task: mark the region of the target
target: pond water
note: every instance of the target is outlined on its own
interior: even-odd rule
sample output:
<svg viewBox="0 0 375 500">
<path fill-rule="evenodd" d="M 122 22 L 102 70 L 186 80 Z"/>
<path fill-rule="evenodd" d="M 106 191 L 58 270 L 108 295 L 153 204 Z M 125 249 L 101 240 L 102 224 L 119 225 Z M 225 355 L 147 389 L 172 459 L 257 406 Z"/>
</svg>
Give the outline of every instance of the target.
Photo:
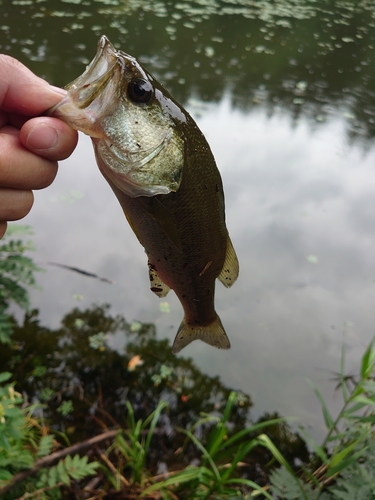
<svg viewBox="0 0 375 500">
<path fill-rule="evenodd" d="M 217 284 L 216 306 L 232 344 L 231 351 L 219 351 L 196 341 L 180 354 L 192 357 L 203 372 L 219 376 L 227 385 L 251 395 L 254 404 L 253 415 L 276 411 L 283 415 L 297 416 L 302 424 L 311 426 L 316 437 L 324 433 L 319 404 L 305 378 L 318 385 L 334 413 L 340 406 L 340 397 L 334 393 L 333 372 L 339 371 L 342 344 L 346 348 L 347 370 L 356 373 L 361 353 L 374 334 L 375 302 L 375 63 L 375 10 L 369 1 L 295 1 L 208 0 L 176 2 L 131 0 L 82 1 L 78 0 L 1 0 L 0 51 L 14 56 L 52 84 L 63 86 L 81 74 L 95 53 L 98 36 L 105 33 L 114 45 L 138 58 L 190 112 L 208 139 L 223 177 L 226 199 L 227 225 L 240 261 L 240 277 L 230 291 Z M 149 290 L 146 256 L 124 218 L 120 206 L 95 165 L 90 139 L 81 135 L 79 146 L 70 159 L 62 162 L 57 179 L 49 189 L 36 193 L 34 209 L 25 220 L 35 231 L 36 260 L 47 270 L 37 280 L 44 290 L 32 292 L 32 304 L 39 309 L 42 323 L 54 328 L 72 307 L 109 303 L 113 312 L 133 321 L 156 323 L 158 337 L 173 340 L 182 316 L 182 308 L 172 293 L 160 302 Z M 50 261 L 81 268 L 115 282 L 110 284 L 47 265 Z"/>
</svg>

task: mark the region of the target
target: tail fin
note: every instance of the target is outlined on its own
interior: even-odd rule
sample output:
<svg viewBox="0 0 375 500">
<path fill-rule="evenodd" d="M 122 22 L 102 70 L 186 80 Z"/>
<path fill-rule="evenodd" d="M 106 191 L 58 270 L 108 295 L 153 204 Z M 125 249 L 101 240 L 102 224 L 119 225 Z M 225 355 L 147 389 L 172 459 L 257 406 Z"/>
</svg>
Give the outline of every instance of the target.
<svg viewBox="0 0 375 500">
<path fill-rule="evenodd" d="M 219 317 L 216 315 L 215 319 L 211 324 L 203 326 L 193 326 L 186 323 L 184 318 L 176 335 L 172 348 L 172 352 L 176 354 L 189 344 L 195 340 L 200 340 L 219 349 L 230 349 L 230 342 L 226 334 Z"/>
</svg>

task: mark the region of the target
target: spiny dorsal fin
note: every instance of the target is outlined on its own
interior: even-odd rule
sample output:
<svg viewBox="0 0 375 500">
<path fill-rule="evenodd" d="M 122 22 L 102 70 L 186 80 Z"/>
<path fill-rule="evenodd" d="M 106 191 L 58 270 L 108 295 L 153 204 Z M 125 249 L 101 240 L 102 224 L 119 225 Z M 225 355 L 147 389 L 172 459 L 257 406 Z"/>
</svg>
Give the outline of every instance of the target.
<svg viewBox="0 0 375 500">
<path fill-rule="evenodd" d="M 186 323 L 185 319 L 182 321 L 174 341 L 172 348 L 172 352 L 176 354 L 189 344 L 195 340 L 200 340 L 210 345 L 220 349 L 230 349 L 230 343 L 219 317 L 216 315 L 215 319 L 211 324 L 203 326 L 193 326 Z"/>
<path fill-rule="evenodd" d="M 229 287 L 233 285 L 237 278 L 239 273 L 239 263 L 229 235 L 228 234 L 226 245 L 226 252 L 224 264 L 222 269 L 218 277 L 218 278 L 225 287 Z"/>
</svg>

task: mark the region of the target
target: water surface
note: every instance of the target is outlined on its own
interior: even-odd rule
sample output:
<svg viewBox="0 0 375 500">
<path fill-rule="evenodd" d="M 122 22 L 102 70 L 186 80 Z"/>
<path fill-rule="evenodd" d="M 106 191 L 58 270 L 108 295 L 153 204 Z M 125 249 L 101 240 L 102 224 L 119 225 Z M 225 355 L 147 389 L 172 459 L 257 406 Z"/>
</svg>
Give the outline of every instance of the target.
<svg viewBox="0 0 375 500">
<path fill-rule="evenodd" d="M 338 371 L 342 344 L 346 345 L 348 370 L 356 371 L 362 350 L 373 336 L 375 288 L 375 151 L 373 138 L 375 129 L 374 12 L 369 2 L 228 1 L 184 2 L 111 1 L 32 1 L 0 2 L 2 12 L 0 50 L 16 57 L 53 84 L 64 85 L 79 75 L 94 55 L 98 37 L 105 33 L 114 45 L 139 58 L 192 114 L 210 143 L 224 180 L 228 227 L 240 261 L 240 277 L 230 291 L 217 284 L 217 308 L 232 343 L 232 350 L 223 353 L 196 341 L 180 354 L 193 357 L 200 368 L 211 375 L 219 375 L 226 384 L 252 395 L 254 414 L 275 410 L 284 415 L 297 415 L 304 424 L 312 424 L 317 435 L 322 435 L 323 427 L 319 405 L 305 379 L 309 378 L 321 388 L 334 412 L 340 407 L 340 397 L 333 392 L 332 371 Z M 49 189 L 36 193 L 35 207 L 25 221 L 35 229 L 36 259 L 48 269 L 39 279 L 44 291 L 33 292 L 33 304 L 40 309 L 43 322 L 55 327 L 66 312 L 76 305 L 109 302 L 114 312 L 123 314 L 127 321 L 156 322 L 159 337 L 173 340 L 182 316 L 181 306 L 172 293 L 161 301 L 149 291 L 146 256 L 122 215 L 120 206 L 95 165 L 90 140 L 82 135 L 79 146 L 71 158 L 62 163 L 57 180 Z M 80 267 L 115 281 L 112 285 L 45 265 L 49 261 Z"/>
</svg>

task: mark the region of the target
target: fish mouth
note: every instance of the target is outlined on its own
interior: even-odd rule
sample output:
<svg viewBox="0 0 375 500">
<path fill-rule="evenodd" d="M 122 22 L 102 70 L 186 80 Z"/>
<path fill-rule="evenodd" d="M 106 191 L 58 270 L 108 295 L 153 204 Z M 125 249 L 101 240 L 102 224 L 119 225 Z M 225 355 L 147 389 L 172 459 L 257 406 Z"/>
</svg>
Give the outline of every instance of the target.
<svg viewBox="0 0 375 500">
<path fill-rule="evenodd" d="M 87 67 L 84 73 L 72 82 L 64 87 L 68 91 L 67 95 L 56 105 L 48 110 L 47 114 L 61 119 L 73 127 L 93 137 L 102 138 L 102 133 L 93 126 L 102 109 L 108 109 L 114 105 L 116 89 L 118 88 L 119 82 L 125 69 L 122 63 L 118 53 L 106 36 L 102 35 L 99 40 L 95 57 Z"/>
<path fill-rule="evenodd" d="M 118 61 L 117 52 L 107 37 L 103 35 L 98 42 L 96 55 L 83 74 L 65 87 L 72 94 L 77 92 L 75 103 L 78 108 L 87 108 L 98 96 L 104 89 L 108 83 L 109 79 L 113 76 L 113 72 Z"/>
</svg>

